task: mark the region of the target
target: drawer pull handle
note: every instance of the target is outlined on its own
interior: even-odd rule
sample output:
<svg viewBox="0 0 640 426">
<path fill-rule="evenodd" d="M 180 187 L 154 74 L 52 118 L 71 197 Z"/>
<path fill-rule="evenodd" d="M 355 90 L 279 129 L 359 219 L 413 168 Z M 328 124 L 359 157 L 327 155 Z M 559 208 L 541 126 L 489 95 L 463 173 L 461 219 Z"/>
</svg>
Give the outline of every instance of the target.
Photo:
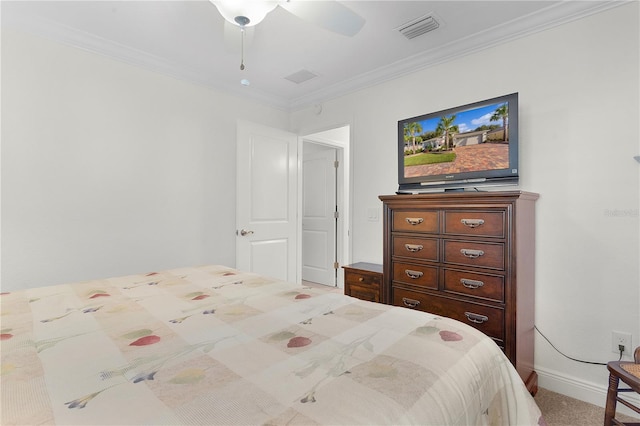
<svg viewBox="0 0 640 426">
<path fill-rule="evenodd" d="M 462 224 L 470 228 L 475 228 L 480 226 L 484 224 L 484 220 L 482 219 L 464 219 L 464 218 L 460 220 Z"/>
<path fill-rule="evenodd" d="M 405 247 L 407 251 L 412 252 L 417 252 L 423 249 L 424 248 L 423 245 L 411 244 L 405 244 Z"/>
<path fill-rule="evenodd" d="M 403 303 L 406 307 L 413 308 L 417 307 L 420 303 L 420 301 L 403 297 L 403 299 L 402 297 Z"/>
<path fill-rule="evenodd" d="M 410 225 L 418 225 L 422 223 L 423 223 L 424 219 L 422 218 L 415 218 L 407 217 L 406 220 Z"/>
<path fill-rule="evenodd" d="M 480 250 L 468 249 L 461 249 L 460 251 L 462 255 L 468 258 L 474 259 L 484 255 L 484 251 Z"/>
<path fill-rule="evenodd" d="M 406 269 L 405 272 L 408 277 L 412 279 L 418 279 L 422 277 L 424 272 L 411 270 Z"/>
<path fill-rule="evenodd" d="M 358 280 L 359 282 L 363 282 L 364 281 L 364 277 L 359 277 Z"/>
<path fill-rule="evenodd" d="M 467 312 L 465 312 L 465 315 L 470 322 L 478 324 L 482 324 L 490 319 L 486 316 L 478 314 Z"/>
<path fill-rule="evenodd" d="M 464 278 L 459 280 L 464 287 L 471 289 L 476 289 L 483 286 L 484 282 L 476 280 L 466 279 Z"/>
</svg>

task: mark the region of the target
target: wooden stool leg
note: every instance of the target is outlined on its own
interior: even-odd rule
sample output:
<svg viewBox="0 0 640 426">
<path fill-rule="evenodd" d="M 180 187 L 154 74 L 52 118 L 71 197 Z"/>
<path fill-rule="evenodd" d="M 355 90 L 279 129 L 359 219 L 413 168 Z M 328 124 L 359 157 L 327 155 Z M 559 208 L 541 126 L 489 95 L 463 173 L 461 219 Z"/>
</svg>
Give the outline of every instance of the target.
<svg viewBox="0 0 640 426">
<path fill-rule="evenodd" d="M 612 426 L 612 421 L 615 417 L 616 406 L 617 400 L 617 394 L 619 382 L 619 377 L 615 376 L 616 375 L 610 373 L 609 378 L 609 386 L 607 392 L 606 406 L 605 409 L 604 426 Z"/>
</svg>

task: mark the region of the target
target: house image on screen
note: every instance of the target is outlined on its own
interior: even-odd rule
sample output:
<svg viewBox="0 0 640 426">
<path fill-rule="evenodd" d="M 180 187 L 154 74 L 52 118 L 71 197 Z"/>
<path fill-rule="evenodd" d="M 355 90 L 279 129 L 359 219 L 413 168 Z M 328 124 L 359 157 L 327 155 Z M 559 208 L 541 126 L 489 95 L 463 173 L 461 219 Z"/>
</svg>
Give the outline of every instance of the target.
<svg viewBox="0 0 640 426">
<path fill-rule="evenodd" d="M 461 133 L 453 135 L 453 146 L 456 147 L 470 146 L 488 142 L 502 142 L 504 138 L 504 128 L 496 128 L 498 129 L 476 131 Z"/>
</svg>

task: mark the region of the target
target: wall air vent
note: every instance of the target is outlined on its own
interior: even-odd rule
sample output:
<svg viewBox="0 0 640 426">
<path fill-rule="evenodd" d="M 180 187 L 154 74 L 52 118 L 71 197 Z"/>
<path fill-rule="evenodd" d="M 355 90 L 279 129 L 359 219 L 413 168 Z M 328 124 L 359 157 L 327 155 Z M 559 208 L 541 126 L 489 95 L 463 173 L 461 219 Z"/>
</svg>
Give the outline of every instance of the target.
<svg viewBox="0 0 640 426">
<path fill-rule="evenodd" d="M 406 23 L 397 28 L 398 31 L 408 39 L 412 39 L 431 31 L 437 29 L 440 25 L 437 21 L 432 14 L 426 15 Z"/>
<path fill-rule="evenodd" d="M 287 76 L 285 79 L 297 84 L 299 84 L 317 77 L 317 75 L 310 71 L 304 69 Z"/>
</svg>

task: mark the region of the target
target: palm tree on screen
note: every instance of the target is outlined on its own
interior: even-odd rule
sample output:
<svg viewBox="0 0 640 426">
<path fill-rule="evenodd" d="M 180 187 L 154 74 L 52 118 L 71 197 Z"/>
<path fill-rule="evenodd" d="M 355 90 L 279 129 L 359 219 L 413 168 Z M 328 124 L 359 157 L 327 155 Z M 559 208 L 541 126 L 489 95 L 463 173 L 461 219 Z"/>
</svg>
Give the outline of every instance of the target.
<svg viewBox="0 0 640 426">
<path fill-rule="evenodd" d="M 459 132 L 458 125 L 453 124 L 456 118 L 455 114 L 448 117 L 444 116 L 440 118 L 440 122 L 438 124 L 435 131 L 439 134 L 444 134 L 445 138 L 446 150 L 449 150 L 449 135 L 455 133 Z"/>
<path fill-rule="evenodd" d="M 412 152 L 415 153 L 416 151 L 416 135 L 422 133 L 422 125 L 418 122 L 412 122 L 410 123 L 405 123 L 404 130 L 405 140 L 411 140 L 412 146 Z"/>
<path fill-rule="evenodd" d="M 494 111 L 493 115 L 490 117 L 490 121 L 495 121 L 502 120 L 504 132 L 503 137 L 503 141 L 508 141 L 508 105 L 509 104 L 505 103 Z"/>
</svg>

